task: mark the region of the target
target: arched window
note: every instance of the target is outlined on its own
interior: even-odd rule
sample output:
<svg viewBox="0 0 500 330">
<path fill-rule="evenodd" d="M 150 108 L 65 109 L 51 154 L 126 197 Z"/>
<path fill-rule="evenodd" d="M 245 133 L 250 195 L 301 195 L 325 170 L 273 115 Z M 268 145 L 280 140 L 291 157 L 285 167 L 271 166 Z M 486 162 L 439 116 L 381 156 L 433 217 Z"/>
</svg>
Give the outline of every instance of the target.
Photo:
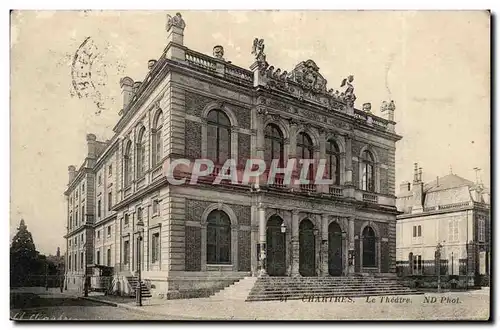
<svg viewBox="0 0 500 330">
<path fill-rule="evenodd" d="M 300 133 L 297 138 L 297 162 L 301 159 L 312 159 L 314 158 L 313 151 L 313 144 L 311 139 L 308 134 L 304 133 Z M 313 171 L 313 164 L 309 164 L 309 169 L 307 173 L 307 179 L 311 180 L 314 176 Z"/>
<path fill-rule="evenodd" d="M 158 111 L 153 122 L 152 135 L 152 160 L 153 166 L 159 164 L 163 156 L 162 150 L 163 146 L 162 135 L 163 120 L 163 116 L 162 111 Z"/>
<path fill-rule="evenodd" d="M 230 254 L 231 256 L 231 225 L 229 217 L 225 212 L 218 210 L 214 210 L 208 215 L 207 222 L 207 264 L 231 264 Z"/>
<path fill-rule="evenodd" d="M 334 140 L 328 140 L 326 144 L 326 150 L 328 178 L 333 180 L 333 184 L 340 185 L 340 150 L 337 144 Z"/>
<path fill-rule="evenodd" d="M 132 145 L 130 141 L 128 141 L 125 147 L 124 158 L 124 186 L 128 188 L 131 184 L 133 180 L 133 173 L 132 152 L 131 147 Z"/>
<path fill-rule="evenodd" d="M 231 157 L 231 124 L 229 119 L 223 111 L 219 110 L 213 110 L 209 112 L 207 119 L 208 123 L 207 128 L 207 156 L 216 164 L 224 164 L 227 159 Z"/>
<path fill-rule="evenodd" d="M 363 243 L 363 267 L 376 267 L 376 242 L 375 233 L 373 229 L 369 226 L 364 228 L 362 235 Z"/>
<path fill-rule="evenodd" d="M 277 125 L 273 124 L 268 124 L 265 129 L 265 145 L 264 158 L 267 165 L 269 167 L 273 159 L 278 159 L 279 161 L 278 163 L 279 167 L 283 167 L 284 156 L 284 140 L 283 135 L 280 129 Z"/>
<path fill-rule="evenodd" d="M 146 167 L 146 146 L 145 129 L 146 128 L 142 127 L 139 132 L 139 133 L 137 141 L 137 178 L 141 178 L 144 176 Z"/>
<path fill-rule="evenodd" d="M 362 155 L 361 163 L 362 165 L 361 171 L 362 179 L 362 190 L 374 192 L 375 191 L 374 168 L 374 159 L 372 155 L 369 151 L 365 150 Z"/>
</svg>

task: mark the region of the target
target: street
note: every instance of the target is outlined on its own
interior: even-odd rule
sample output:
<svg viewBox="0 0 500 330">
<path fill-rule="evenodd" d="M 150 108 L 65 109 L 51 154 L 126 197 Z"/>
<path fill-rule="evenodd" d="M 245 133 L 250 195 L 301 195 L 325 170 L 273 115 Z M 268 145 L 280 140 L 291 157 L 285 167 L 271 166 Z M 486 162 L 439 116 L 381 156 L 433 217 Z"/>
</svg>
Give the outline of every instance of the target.
<svg viewBox="0 0 500 330">
<path fill-rule="evenodd" d="M 154 316 L 148 313 L 116 307 L 101 303 L 80 299 L 76 297 L 72 297 L 67 294 L 62 294 L 51 288 L 47 293 L 41 288 L 25 288 L 22 290 L 11 291 L 10 316 L 11 320 L 28 321 L 48 321 L 97 320 L 172 320 L 187 319 L 189 318 L 171 317 L 159 314 Z"/>
<path fill-rule="evenodd" d="M 427 293 L 423 295 L 388 296 L 375 296 L 346 299 L 322 299 L 312 296 L 300 300 L 280 301 L 246 302 L 242 300 L 207 298 L 173 300 L 155 299 L 147 301 L 143 307 L 135 307 L 135 302 L 129 299 L 127 303 L 115 296 L 102 297 L 95 296 L 91 299 L 105 299 L 118 302 L 119 306 L 115 307 L 99 302 L 88 301 L 71 295 L 66 291 L 62 294 L 53 288 L 47 292 L 44 288 L 25 288 L 11 290 L 11 319 L 24 320 L 182 320 L 350 320 L 488 320 L 490 313 L 490 292 L 488 288 L 463 292 Z"/>
</svg>

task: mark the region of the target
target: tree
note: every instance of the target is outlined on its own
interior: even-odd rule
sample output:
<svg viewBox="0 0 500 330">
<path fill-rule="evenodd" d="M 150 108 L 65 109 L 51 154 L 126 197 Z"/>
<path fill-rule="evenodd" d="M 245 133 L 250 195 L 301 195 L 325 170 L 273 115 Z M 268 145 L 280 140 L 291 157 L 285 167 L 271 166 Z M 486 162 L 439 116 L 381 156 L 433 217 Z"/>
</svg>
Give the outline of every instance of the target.
<svg viewBox="0 0 500 330">
<path fill-rule="evenodd" d="M 36 250 L 34 242 L 31 234 L 28 230 L 26 224 L 22 218 L 17 232 L 12 241 L 10 249 L 10 258 L 11 266 L 10 268 L 11 286 L 16 286 L 26 284 L 28 275 L 32 274 L 36 274 L 40 272 L 40 264 L 38 260 L 38 253 Z"/>
</svg>

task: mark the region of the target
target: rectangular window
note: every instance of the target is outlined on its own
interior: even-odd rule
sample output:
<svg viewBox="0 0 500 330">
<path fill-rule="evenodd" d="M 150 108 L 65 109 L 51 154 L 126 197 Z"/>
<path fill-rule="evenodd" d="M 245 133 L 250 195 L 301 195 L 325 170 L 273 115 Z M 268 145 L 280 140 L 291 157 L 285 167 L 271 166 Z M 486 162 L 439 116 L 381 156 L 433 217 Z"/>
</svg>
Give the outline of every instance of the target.
<svg viewBox="0 0 500 330">
<path fill-rule="evenodd" d="M 98 200 L 97 211 L 98 217 L 101 217 L 101 212 L 102 204 L 101 206 L 101 201 L 100 199 Z"/>
<path fill-rule="evenodd" d="M 108 167 L 108 176 L 111 176 L 112 174 L 112 165 L 111 163 Z"/>
<path fill-rule="evenodd" d="M 143 212 L 142 208 L 138 208 L 137 211 L 137 220 L 138 222 L 143 220 Z"/>
<path fill-rule="evenodd" d="M 82 251 L 80 254 L 80 269 L 83 270 L 84 268 L 84 254 Z"/>
<path fill-rule="evenodd" d="M 76 210 L 75 213 L 75 227 L 79 226 L 78 225 L 78 210 Z"/>
<path fill-rule="evenodd" d="M 112 192 L 109 192 L 108 195 L 108 211 L 111 211 L 112 207 Z"/>
<path fill-rule="evenodd" d="M 478 220 L 478 241 L 483 242 L 485 241 L 485 218 L 483 217 L 479 217 Z"/>
<path fill-rule="evenodd" d="M 111 235 L 111 226 L 108 226 L 107 229 L 107 236 L 110 237 Z"/>
<path fill-rule="evenodd" d="M 98 185 L 101 185 L 102 181 L 102 178 L 100 173 L 98 176 Z"/>
<path fill-rule="evenodd" d="M 99 249 L 96 253 L 96 264 L 99 265 L 100 263 L 100 251 Z"/>
<path fill-rule="evenodd" d="M 415 226 L 413 226 L 413 237 L 416 237 L 417 235 L 417 227 Z"/>
<path fill-rule="evenodd" d="M 82 186 L 81 190 L 82 188 L 82 196 L 84 194 L 85 190 L 85 183 L 83 183 Z"/>
<path fill-rule="evenodd" d="M 77 268 L 77 255 L 75 252 L 74 256 L 74 260 L 72 261 L 74 261 L 73 268 L 76 272 Z"/>
<path fill-rule="evenodd" d="M 107 250 L 107 266 L 111 266 L 111 250 L 109 247 Z"/>
<path fill-rule="evenodd" d="M 450 219 L 449 222 L 449 241 L 451 242 L 455 242 L 459 240 L 459 220 L 457 219 Z"/>
<path fill-rule="evenodd" d="M 70 213 L 69 220 L 69 229 L 72 229 L 72 226 L 73 222 L 72 224 L 73 218 L 72 220 L 72 216 Z"/>
<path fill-rule="evenodd" d="M 124 226 L 128 226 L 129 224 L 129 214 L 125 214 L 124 221 Z"/>
<path fill-rule="evenodd" d="M 68 269 L 71 270 L 72 260 L 71 254 L 70 256 L 69 254 L 68 261 Z"/>
<path fill-rule="evenodd" d="M 100 230 L 98 230 L 97 233 L 97 239 L 100 239 Z"/>
<path fill-rule="evenodd" d="M 80 239 L 82 246 L 84 243 L 84 235 L 82 232 L 81 237 L 81 239 Z"/>
<path fill-rule="evenodd" d="M 130 243 L 127 239 L 127 241 L 124 241 L 124 252 L 123 250 L 124 255 L 123 258 L 124 264 L 129 264 L 130 254 Z"/>
<path fill-rule="evenodd" d="M 159 233 L 155 233 L 152 235 L 151 256 L 151 262 L 154 263 L 158 261 L 159 259 L 159 251 L 160 247 L 159 242 Z"/>
<path fill-rule="evenodd" d="M 82 212 L 81 214 L 82 218 L 82 223 L 85 223 L 85 206 L 82 206 L 81 211 L 82 209 L 81 213 Z"/>
<path fill-rule="evenodd" d="M 155 215 L 159 214 L 159 201 L 156 199 L 154 199 L 152 205 L 152 209 L 153 215 Z"/>
<path fill-rule="evenodd" d="M 418 234 L 417 232 L 418 237 L 421 237 L 422 236 L 421 225 L 418 225 Z"/>
</svg>

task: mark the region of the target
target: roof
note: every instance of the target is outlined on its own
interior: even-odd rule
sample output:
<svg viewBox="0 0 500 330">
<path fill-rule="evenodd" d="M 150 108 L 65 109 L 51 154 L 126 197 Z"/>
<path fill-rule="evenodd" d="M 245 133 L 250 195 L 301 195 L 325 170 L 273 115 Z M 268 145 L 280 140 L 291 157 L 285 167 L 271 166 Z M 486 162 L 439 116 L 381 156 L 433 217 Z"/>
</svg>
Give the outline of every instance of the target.
<svg viewBox="0 0 500 330">
<path fill-rule="evenodd" d="M 436 180 L 435 180 L 424 185 L 424 193 L 433 192 L 466 186 L 473 187 L 477 185 L 471 181 L 454 174 L 449 174 Z"/>
</svg>

